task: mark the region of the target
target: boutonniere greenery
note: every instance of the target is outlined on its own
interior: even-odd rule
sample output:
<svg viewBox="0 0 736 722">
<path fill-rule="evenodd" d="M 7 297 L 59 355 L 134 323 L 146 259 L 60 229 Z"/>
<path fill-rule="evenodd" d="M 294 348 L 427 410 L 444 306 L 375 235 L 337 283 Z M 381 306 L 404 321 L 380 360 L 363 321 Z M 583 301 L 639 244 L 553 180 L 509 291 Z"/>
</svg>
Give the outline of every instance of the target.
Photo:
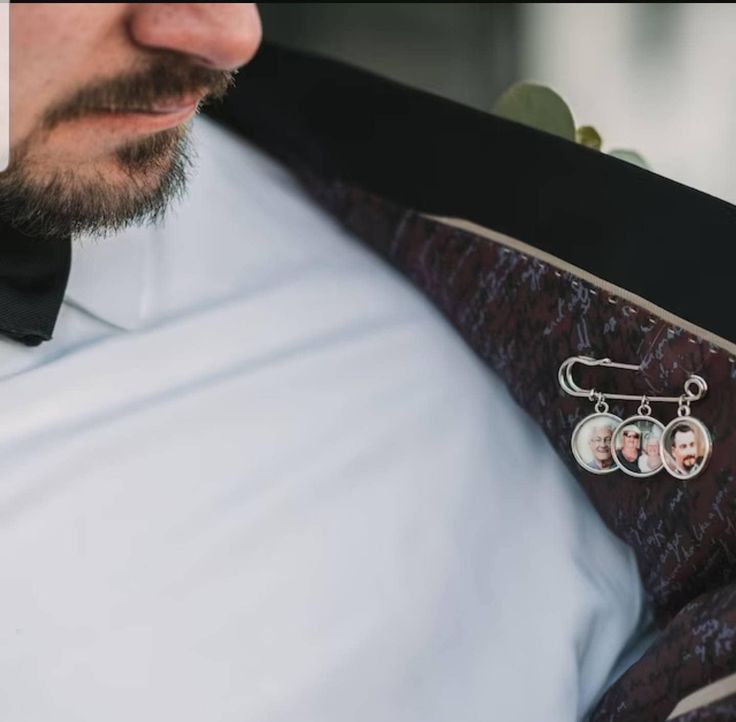
<svg viewBox="0 0 736 722">
<path fill-rule="evenodd" d="M 561 137 L 599 151 L 603 151 L 603 140 L 597 130 L 591 125 L 576 126 L 572 112 L 562 97 L 549 87 L 529 82 L 521 82 L 511 86 L 496 102 L 493 111 L 496 115 Z M 627 149 L 613 149 L 604 152 L 610 155 L 648 169 L 648 164 L 638 152 Z"/>
</svg>

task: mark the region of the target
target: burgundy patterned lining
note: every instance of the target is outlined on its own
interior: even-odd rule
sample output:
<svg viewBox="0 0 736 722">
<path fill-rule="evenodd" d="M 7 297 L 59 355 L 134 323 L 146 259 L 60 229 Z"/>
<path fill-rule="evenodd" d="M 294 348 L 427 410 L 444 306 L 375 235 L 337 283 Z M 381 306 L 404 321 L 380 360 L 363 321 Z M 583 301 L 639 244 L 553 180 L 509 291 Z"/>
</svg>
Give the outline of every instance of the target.
<svg viewBox="0 0 736 722">
<path fill-rule="evenodd" d="M 683 696 L 736 669 L 736 657 L 731 646 L 736 613 L 736 596 L 728 585 L 736 579 L 736 495 L 734 486 L 736 427 L 736 363 L 725 351 L 578 278 L 509 247 L 477 235 L 442 224 L 341 182 L 325 183 L 307 172 L 302 177 L 308 190 L 352 232 L 398 268 L 438 306 L 473 349 L 502 377 L 515 399 L 537 421 L 584 488 L 607 525 L 635 550 L 644 585 L 664 629 L 661 639 L 620 679 L 602 700 L 592 722 L 664 720 Z M 691 482 L 675 479 L 663 471 L 646 479 L 632 478 L 619 471 L 601 477 L 584 471 L 574 462 L 569 445 L 573 427 L 593 409 L 590 402 L 562 394 L 556 373 L 562 360 L 579 353 L 643 365 L 643 373 L 599 369 L 584 371 L 577 380 L 582 384 L 629 394 L 678 395 L 689 373 L 701 374 L 711 387 L 707 398 L 692 405 L 693 416 L 702 420 L 713 434 L 714 451 L 707 469 Z M 675 404 L 653 404 L 653 415 L 665 424 L 675 416 Z M 623 417 L 635 414 L 637 403 L 611 403 L 611 412 Z"/>
<path fill-rule="evenodd" d="M 679 701 L 693 692 L 736 671 L 736 583 L 719 590 L 707 593 L 685 606 L 668 625 L 661 636 L 638 662 L 633 665 L 609 690 L 599 704 L 591 722 L 657 722 L 666 719 Z M 712 719 L 696 716 L 691 719 Z M 729 704 L 735 710 L 733 699 Z M 727 719 L 736 719 L 736 715 Z"/>
</svg>

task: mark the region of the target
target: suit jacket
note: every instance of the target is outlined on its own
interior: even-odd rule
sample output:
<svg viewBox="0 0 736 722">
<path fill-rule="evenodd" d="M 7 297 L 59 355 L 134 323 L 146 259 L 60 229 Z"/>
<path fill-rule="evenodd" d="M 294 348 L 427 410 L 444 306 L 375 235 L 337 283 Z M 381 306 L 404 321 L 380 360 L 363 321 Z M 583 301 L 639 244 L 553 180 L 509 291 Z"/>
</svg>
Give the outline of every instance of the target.
<svg viewBox="0 0 736 722">
<path fill-rule="evenodd" d="M 663 721 L 681 700 L 711 682 L 735 673 L 736 575 L 736 315 L 731 312 L 736 233 L 736 207 L 593 150 L 402 85 L 339 62 L 265 43 L 223 103 L 206 112 L 290 166 L 318 203 L 423 291 L 445 314 L 472 349 L 504 380 L 513 396 L 547 433 L 551 450 L 562 456 L 610 528 L 635 550 L 642 578 L 662 629 L 661 637 L 607 692 L 591 719 L 595 722 Z M 692 409 L 711 431 L 715 448 L 707 469 L 693 481 L 682 481 L 663 472 L 643 480 L 617 471 L 603 477 L 588 473 L 576 463 L 570 449 L 571 430 L 593 405 L 561 393 L 556 374 L 562 361 L 578 354 L 642 365 L 639 373 L 594 369 L 579 382 L 631 395 L 679 395 L 688 373 L 698 373 L 708 381 L 710 393 Z M 696 698 L 684 720 L 736 719 L 736 685 L 717 693 L 717 703 Z M 674 416 L 674 407 L 655 407 L 654 415 L 666 423 Z M 623 418 L 635 413 L 631 405 L 616 403 L 610 410 Z"/>
</svg>

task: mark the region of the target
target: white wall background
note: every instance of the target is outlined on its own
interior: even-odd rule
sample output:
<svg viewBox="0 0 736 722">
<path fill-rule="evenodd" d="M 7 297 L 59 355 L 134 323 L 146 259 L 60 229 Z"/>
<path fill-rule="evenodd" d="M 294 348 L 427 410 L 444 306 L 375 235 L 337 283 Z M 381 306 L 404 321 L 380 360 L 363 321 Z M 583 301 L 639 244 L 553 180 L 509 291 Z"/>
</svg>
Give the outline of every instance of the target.
<svg viewBox="0 0 736 722">
<path fill-rule="evenodd" d="M 654 171 L 736 204 L 736 4 L 655 4 L 523 3 L 521 31 L 520 76 L 550 85 L 566 99 L 573 111 L 577 124 L 593 124 L 603 136 L 604 148 L 630 147 L 642 153 Z"/>
</svg>

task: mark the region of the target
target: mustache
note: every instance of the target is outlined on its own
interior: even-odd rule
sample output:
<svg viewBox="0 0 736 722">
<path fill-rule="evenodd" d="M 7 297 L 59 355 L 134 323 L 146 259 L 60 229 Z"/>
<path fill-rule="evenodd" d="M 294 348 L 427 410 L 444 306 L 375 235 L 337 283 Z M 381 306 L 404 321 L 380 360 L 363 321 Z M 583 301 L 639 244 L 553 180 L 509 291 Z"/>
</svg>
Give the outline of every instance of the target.
<svg viewBox="0 0 736 722">
<path fill-rule="evenodd" d="M 163 52 L 146 67 L 126 75 L 101 80 L 86 86 L 48 110 L 44 115 L 42 125 L 48 131 L 63 122 L 77 119 L 102 110 L 129 111 L 139 111 L 148 109 L 159 103 L 176 100 L 184 96 L 204 95 L 203 103 L 221 100 L 235 83 L 236 70 L 217 70 L 196 65 L 176 54 L 172 55 Z"/>
</svg>

